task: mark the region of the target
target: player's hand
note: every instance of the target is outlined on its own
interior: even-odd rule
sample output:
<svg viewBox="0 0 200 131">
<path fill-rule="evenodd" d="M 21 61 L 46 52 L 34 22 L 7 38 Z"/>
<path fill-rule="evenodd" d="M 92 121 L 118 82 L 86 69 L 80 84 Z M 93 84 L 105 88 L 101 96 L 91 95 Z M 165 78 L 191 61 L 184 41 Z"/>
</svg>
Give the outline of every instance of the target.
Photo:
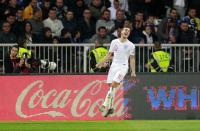
<svg viewBox="0 0 200 131">
<path fill-rule="evenodd" d="M 100 63 L 96 64 L 96 68 L 98 68 L 107 67 L 108 65 L 108 63 L 104 62 L 98 62 Z"/>
<path fill-rule="evenodd" d="M 136 74 L 135 73 L 131 73 L 131 77 L 130 82 L 136 82 Z"/>
<path fill-rule="evenodd" d="M 100 62 L 96 64 L 96 68 L 100 68 L 103 67 L 103 62 Z"/>
</svg>

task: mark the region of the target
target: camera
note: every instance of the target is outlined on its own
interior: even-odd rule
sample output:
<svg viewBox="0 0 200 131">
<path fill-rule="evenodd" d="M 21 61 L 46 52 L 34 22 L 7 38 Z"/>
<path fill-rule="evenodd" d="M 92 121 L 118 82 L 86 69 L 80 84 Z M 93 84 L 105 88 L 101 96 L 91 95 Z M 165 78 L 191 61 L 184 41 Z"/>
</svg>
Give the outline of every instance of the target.
<svg viewBox="0 0 200 131">
<path fill-rule="evenodd" d="M 40 60 L 40 67 L 43 69 L 48 69 L 52 71 L 56 69 L 57 64 L 54 62 L 50 62 L 47 60 Z"/>
<path fill-rule="evenodd" d="M 24 53 L 23 52 L 22 57 L 28 64 L 30 64 L 32 69 L 36 69 L 40 67 L 41 67 L 41 69 L 49 70 L 48 69 L 51 71 L 54 71 L 56 69 L 57 65 L 55 62 L 51 62 L 47 60 L 37 59 L 31 58 L 28 53 Z"/>
</svg>

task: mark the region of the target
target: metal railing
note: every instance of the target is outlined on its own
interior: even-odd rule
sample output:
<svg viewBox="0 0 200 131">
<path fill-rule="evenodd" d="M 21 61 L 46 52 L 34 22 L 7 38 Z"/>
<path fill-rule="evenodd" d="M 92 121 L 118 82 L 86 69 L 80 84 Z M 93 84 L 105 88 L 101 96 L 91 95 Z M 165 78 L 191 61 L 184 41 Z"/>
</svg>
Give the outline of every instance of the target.
<svg viewBox="0 0 200 131">
<path fill-rule="evenodd" d="M 93 48 L 94 50 L 94 44 L 87 44 L 81 43 L 83 44 L 35 44 L 29 45 L 28 49 L 32 49 L 34 56 L 34 58 L 43 59 L 56 62 L 57 63 L 57 67 L 55 71 L 52 71 L 39 69 L 39 73 L 90 73 L 90 62 L 89 53 Z M 176 70 L 176 72 L 199 72 L 200 58 L 200 44 L 163 44 L 163 49 L 170 53 Z M 139 72 L 149 72 L 148 68 L 146 68 L 146 65 L 150 57 L 153 50 L 153 45 L 151 44 L 136 44 L 136 71 Z M 13 44 L 0 44 L 0 61 L 1 73 L 4 73 L 4 64 L 3 62 L 6 54 L 8 53 L 9 49 Z M 109 48 L 109 44 L 105 44 L 106 47 Z"/>
</svg>

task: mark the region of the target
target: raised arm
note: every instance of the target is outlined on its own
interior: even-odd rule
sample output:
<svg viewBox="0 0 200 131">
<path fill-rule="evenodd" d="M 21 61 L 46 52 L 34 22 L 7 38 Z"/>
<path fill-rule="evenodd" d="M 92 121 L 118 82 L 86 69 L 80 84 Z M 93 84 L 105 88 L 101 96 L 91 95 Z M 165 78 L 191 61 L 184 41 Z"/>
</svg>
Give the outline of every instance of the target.
<svg viewBox="0 0 200 131">
<path fill-rule="evenodd" d="M 113 52 L 108 52 L 108 53 L 105 57 L 103 61 L 100 61 L 100 62 L 96 64 L 96 68 L 106 67 L 112 58 L 112 56 Z"/>
</svg>

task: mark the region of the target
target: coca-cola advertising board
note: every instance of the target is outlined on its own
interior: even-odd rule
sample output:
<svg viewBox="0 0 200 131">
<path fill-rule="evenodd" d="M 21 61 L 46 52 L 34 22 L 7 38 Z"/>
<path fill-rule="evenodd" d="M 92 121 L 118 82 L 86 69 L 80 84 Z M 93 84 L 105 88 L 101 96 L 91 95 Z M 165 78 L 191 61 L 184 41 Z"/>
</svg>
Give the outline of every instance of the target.
<svg viewBox="0 0 200 131">
<path fill-rule="evenodd" d="M 127 115 L 128 108 L 123 96 L 123 87 L 121 86 L 117 88 L 114 102 L 115 113 L 107 118 L 102 117 L 106 114 L 98 111 L 99 106 L 103 103 L 105 97 L 109 87 L 106 82 L 106 75 L 38 75 L 40 76 L 35 75 L 31 76 L 0 76 L 0 85 L 1 89 L 0 94 L 0 120 L 64 120 L 113 120 L 117 120 L 124 119 Z"/>
</svg>

